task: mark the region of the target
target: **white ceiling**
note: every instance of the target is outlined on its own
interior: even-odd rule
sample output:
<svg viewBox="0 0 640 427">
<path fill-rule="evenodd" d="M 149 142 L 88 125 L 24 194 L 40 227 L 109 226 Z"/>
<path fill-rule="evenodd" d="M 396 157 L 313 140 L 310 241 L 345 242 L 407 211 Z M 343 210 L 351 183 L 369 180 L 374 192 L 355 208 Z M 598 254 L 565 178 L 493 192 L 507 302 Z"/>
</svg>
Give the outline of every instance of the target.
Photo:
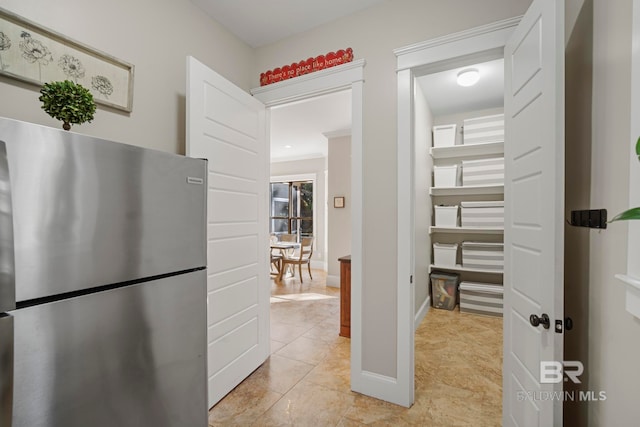
<svg viewBox="0 0 640 427">
<path fill-rule="evenodd" d="M 191 0 L 198 5 L 210 16 L 242 40 L 254 48 L 270 44 L 290 36 L 295 35 L 369 7 L 386 0 L 239 0 Z"/>
<path fill-rule="evenodd" d="M 426 97 L 432 112 L 435 117 L 470 111 L 499 107 L 503 106 L 504 78 L 504 59 L 498 59 L 490 61 L 425 75 L 417 79 L 418 83 Z M 457 85 L 456 80 L 458 72 L 467 68 L 477 68 L 480 73 L 480 79 L 476 85 L 469 87 L 462 87 Z"/>
<path fill-rule="evenodd" d="M 271 145 L 271 161 L 273 162 L 322 157 L 327 157 L 327 133 L 331 136 L 348 135 L 351 131 L 351 91 L 347 90 L 287 105 L 271 108 L 271 131 L 270 135 Z"/>
</svg>

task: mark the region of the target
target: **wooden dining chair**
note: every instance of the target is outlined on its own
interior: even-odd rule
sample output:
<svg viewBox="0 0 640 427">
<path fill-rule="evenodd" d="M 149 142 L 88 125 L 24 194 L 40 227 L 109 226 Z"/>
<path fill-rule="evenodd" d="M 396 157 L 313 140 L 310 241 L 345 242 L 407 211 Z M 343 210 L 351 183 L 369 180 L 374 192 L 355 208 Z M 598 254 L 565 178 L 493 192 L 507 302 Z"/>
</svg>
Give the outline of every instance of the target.
<svg viewBox="0 0 640 427">
<path fill-rule="evenodd" d="M 284 233 L 279 235 L 279 241 L 282 242 L 288 242 L 297 243 L 298 241 L 298 236 L 299 235 L 295 234 Z M 289 250 L 284 250 L 283 252 L 285 256 L 291 256 L 295 253 L 293 249 L 287 249 Z"/>
<path fill-rule="evenodd" d="M 280 252 L 276 253 L 275 254 L 272 248 L 270 248 L 270 260 L 271 264 L 270 268 L 275 268 L 276 272 L 271 274 L 279 274 L 282 267 L 281 265 L 283 256 Z M 270 243 L 274 243 L 278 242 L 278 237 L 275 235 L 271 235 L 270 238 Z"/>
<path fill-rule="evenodd" d="M 282 233 L 284 234 L 280 234 L 279 239 L 282 242 L 297 242 L 297 236 L 298 235 L 294 234 Z"/>
<path fill-rule="evenodd" d="M 282 260 L 281 268 L 284 269 L 289 265 L 293 266 L 298 265 L 300 280 L 303 283 L 302 274 L 302 265 L 307 263 L 310 278 L 313 279 L 310 266 L 310 261 L 313 253 L 314 237 L 301 237 L 301 244 L 300 248 L 295 250 L 292 254 L 285 254 Z"/>
</svg>

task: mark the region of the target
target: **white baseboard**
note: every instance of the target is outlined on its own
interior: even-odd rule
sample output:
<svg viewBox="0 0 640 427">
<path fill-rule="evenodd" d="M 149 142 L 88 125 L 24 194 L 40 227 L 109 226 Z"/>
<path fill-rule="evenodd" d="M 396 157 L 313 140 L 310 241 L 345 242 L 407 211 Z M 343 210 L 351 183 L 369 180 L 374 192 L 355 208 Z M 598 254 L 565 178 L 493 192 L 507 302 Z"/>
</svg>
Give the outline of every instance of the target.
<svg viewBox="0 0 640 427">
<path fill-rule="evenodd" d="M 340 277 L 338 276 L 332 275 L 328 275 L 326 278 L 326 284 L 328 287 L 332 287 L 339 288 L 340 286 Z"/>
<path fill-rule="evenodd" d="M 430 296 L 428 296 L 423 303 L 420 308 L 417 312 L 415 316 L 414 323 L 414 331 L 417 329 L 421 322 L 424 318 L 429 310 L 430 306 Z"/>
</svg>

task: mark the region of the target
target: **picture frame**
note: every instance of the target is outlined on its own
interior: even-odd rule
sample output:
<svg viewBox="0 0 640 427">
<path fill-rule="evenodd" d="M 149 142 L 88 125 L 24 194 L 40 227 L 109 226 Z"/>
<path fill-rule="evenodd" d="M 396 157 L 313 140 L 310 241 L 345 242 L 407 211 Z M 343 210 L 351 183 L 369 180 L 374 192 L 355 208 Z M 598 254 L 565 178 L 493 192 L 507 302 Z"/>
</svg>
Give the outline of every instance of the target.
<svg viewBox="0 0 640 427">
<path fill-rule="evenodd" d="M 71 80 L 87 88 L 93 95 L 96 103 L 127 112 L 131 112 L 133 104 L 133 88 L 134 66 L 126 62 L 53 31 L 0 7 L 0 75 L 41 87 L 45 83 L 54 81 Z"/>
<path fill-rule="evenodd" d="M 345 206 L 345 197 L 343 196 L 336 196 L 338 197 L 334 197 L 334 208 L 344 208 Z"/>
</svg>

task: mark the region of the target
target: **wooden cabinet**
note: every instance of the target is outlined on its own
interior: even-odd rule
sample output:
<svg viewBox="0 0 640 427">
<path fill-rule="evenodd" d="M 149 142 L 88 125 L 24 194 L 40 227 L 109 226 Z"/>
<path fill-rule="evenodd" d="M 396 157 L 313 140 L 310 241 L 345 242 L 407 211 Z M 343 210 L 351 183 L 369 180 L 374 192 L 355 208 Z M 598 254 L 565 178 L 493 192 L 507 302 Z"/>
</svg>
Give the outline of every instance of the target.
<svg viewBox="0 0 640 427">
<path fill-rule="evenodd" d="M 350 302 L 351 298 L 351 259 L 350 255 L 339 258 L 340 266 L 340 330 L 339 335 L 345 337 L 350 338 L 350 324 L 351 306 Z"/>
</svg>

